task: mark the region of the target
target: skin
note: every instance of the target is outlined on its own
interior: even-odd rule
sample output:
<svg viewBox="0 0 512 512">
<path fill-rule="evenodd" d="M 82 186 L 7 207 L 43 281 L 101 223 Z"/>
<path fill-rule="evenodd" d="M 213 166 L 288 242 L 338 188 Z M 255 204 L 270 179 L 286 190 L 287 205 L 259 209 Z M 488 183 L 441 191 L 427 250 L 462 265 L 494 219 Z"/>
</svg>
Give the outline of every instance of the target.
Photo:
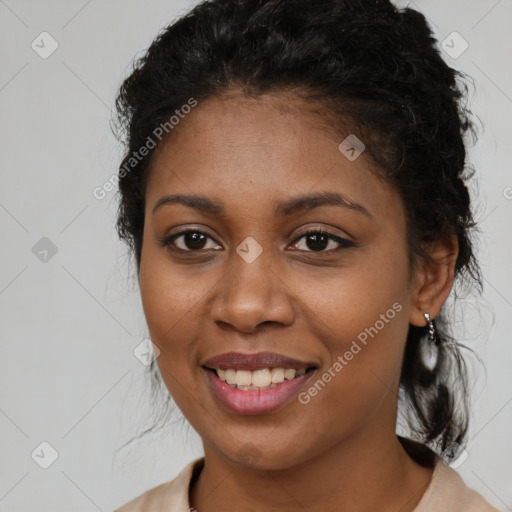
<svg viewBox="0 0 512 512">
<path fill-rule="evenodd" d="M 157 360 L 163 378 L 178 407 L 203 440 L 206 464 L 190 491 L 190 505 L 200 512 L 227 511 L 352 511 L 409 511 L 415 508 L 431 478 L 432 469 L 420 466 L 404 451 L 395 434 L 399 377 L 409 323 L 424 327 L 424 311 L 436 318 L 452 287 L 457 249 L 455 239 L 441 241 L 431 249 L 437 265 L 418 262 L 409 276 L 404 205 L 395 191 L 375 175 L 375 167 L 365 153 L 352 162 L 340 153 L 338 146 L 351 131 L 341 134 L 326 126 L 316 111 L 297 97 L 275 93 L 251 99 L 234 90 L 228 95 L 202 102 L 185 117 L 155 154 L 146 191 L 145 225 L 139 278 L 143 306 L 151 338 L 161 352 Z M 403 307 L 306 406 L 295 399 L 277 411 L 260 415 L 237 415 L 223 408 L 210 389 L 201 363 L 212 356 L 231 351 L 247 352 L 274 351 L 319 366 L 306 389 L 349 349 L 354 339 L 397 302 Z M 341 193 L 365 207 L 370 214 L 330 204 L 275 217 L 275 203 L 295 196 L 323 191 Z M 157 201 L 166 194 L 201 194 L 224 205 L 224 215 L 206 213 L 178 203 L 164 205 L 152 212 Z M 183 236 L 174 240 L 176 250 L 159 244 L 158 239 L 189 227 L 210 236 L 199 250 Z M 319 252 L 303 232 L 318 227 L 357 244 L 348 248 L 333 240 Z M 235 249 L 250 235 L 263 250 L 251 264 L 241 258 Z M 249 448 L 255 455 L 250 459 L 243 455 Z"/>
</svg>

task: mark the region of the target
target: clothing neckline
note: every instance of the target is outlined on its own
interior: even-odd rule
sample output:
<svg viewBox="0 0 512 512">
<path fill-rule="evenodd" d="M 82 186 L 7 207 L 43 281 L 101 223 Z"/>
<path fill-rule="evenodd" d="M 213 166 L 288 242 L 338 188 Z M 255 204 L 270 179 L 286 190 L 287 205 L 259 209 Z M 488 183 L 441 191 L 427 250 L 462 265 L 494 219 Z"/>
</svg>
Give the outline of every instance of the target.
<svg viewBox="0 0 512 512">
<path fill-rule="evenodd" d="M 431 477 L 423 492 L 420 500 L 412 512 L 422 512 L 427 510 L 427 503 L 429 505 L 438 482 L 443 476 L 453 476 L 449 474 L 452 473 L 459 479 L 458 474 L 452 469 L 444 464 L 443 460 L 433 452 L 425 448 L 433 454 L 432 468 L 433 469 Z M 191 508 L 190 502 L 192 487 L 196 482 L 200 474 L 204 467 L 205 456 L 192 460 L 183 470 L 185 483 L 185 491 L 187 505 L 189 511 Z M 428 467 L 428 464 L 420 464 Z M 408 452 L 411 457 L 413 456 Z M 411 441 L 407 439 L 405 441 Z"/>
</svg>

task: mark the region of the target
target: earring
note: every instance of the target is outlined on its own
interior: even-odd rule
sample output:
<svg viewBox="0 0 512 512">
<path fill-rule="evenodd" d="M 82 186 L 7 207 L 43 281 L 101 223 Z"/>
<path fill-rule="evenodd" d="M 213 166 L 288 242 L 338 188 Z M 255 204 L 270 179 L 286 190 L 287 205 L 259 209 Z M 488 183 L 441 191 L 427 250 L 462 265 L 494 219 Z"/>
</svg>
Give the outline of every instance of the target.
<svg viewBox="0 0 512 512">
<path fill-rule="evenodd" d="M 430 319 L 430 317 L 429 313 L 424 313 L 424 316 L 427 323 L 428 331 L 428 341 L 438 346 L 440 342 L 438 332 L 435 324 L 435 320 L 434 319 Z"/>
<path fill-rule="evenodd" d="M 429 313 L 423 313 L 426 321 L 426 327 L 428 328 L 427 335 L 423 339 L 420 348 L 423 361 L 426 367 L 431 371 L 434 369 L 437 363 L 440 340 L 434 319 L 431 319 Z"/>
</svg>

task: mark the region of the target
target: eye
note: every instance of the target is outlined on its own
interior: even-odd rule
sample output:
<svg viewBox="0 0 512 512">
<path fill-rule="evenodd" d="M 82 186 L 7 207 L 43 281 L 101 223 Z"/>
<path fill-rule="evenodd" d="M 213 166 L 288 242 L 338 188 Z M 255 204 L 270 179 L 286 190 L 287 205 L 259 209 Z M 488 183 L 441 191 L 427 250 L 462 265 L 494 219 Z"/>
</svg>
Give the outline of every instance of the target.
<svg viewBox="0 0 512 512">
<path fill-rule="evenodd" d="M 296 247 L 300 250 L 307 252 L 315 252 L 328 253 L 338 251 L 350 247 L 355 247 L 354 243 L 344 238 L 340 237 L 322 229 L 317 228 L 304 232 L 292 245 L 299 246 L 298 242 L 304 239 L 303 247 Z M 164 237 L 159 240 L 160 245 L 164 247 L 171 246 L 172 249 L 184 252 L 194 252 L 211 249 L 219 249 L 220 245 L 207 247 L 208 239 L 215 241 L 209 235 L 199 230 L 193 229 L 189 229 Z M 330 244 L 336 247 L 325 250 Z M 182 239 L 179 243 L 175 241 Z"/>
<path fill-rule="evenodd" d="M 304 249 L 299 247 L 300 250 L 304 250 L 307 252 L 319 252 L 328 253 L 338 251 L 350 247 L 355 247 L 354 243 L 348 240 L 321 229 L 315 228 L 304 233 L 295 241 L 293 245 L 297 245 L 297 241 L 304 239 L 303 246 L 310 248 L 311 250 Z M 331 249 L 327 251 L 323 250 L 331 244 Z M 334 244 L 335 248 L 332 248 L 332 244 Z M 337 243 L 339 247 L 335 247 Z"/>
<path fill-rule="evenodd" d="M 163 238 L 159 239 L 159 243 L 164 247 L 170 246 L 174 249 L 185 252 L 195 252 L 195 251 L 211 249 L 216 247 L 207 247 L 207 239 L 214 240 L 208 235 L 201 231 L 193 229 L 188 229 Z M 175 241 L 181 239 L 180 243 L 175 243 Z"/>
</svg>

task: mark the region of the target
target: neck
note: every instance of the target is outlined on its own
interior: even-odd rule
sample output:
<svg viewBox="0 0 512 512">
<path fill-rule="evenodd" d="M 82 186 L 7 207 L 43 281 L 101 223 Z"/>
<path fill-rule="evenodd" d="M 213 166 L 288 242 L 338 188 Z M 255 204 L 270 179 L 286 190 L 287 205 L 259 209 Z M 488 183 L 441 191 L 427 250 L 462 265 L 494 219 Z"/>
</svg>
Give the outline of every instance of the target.
<svg viewBox="0 0 512 512">
<path fill-rule="evenodd" d="M 240 464 L 225 457 L 205 444 L 205 465 L 190 489 L 190 505 L 198 512 L 253 510 L 256 502 L 259 510 L 263 509 L 269 512 L 291 511 L 301 508 L 310 512 L 378 511 L 385 512 L 409 512 L 415 509 L 431 479 L 432 468 L 421 465 L 410 456 L 394 432 L 385 434 L 380 425 L 369 425 L 338 445 L 303 462 L 279 469 L 260 469 Z M 404 443 L 408 448 L 411 443 Z"/>
</svg>

